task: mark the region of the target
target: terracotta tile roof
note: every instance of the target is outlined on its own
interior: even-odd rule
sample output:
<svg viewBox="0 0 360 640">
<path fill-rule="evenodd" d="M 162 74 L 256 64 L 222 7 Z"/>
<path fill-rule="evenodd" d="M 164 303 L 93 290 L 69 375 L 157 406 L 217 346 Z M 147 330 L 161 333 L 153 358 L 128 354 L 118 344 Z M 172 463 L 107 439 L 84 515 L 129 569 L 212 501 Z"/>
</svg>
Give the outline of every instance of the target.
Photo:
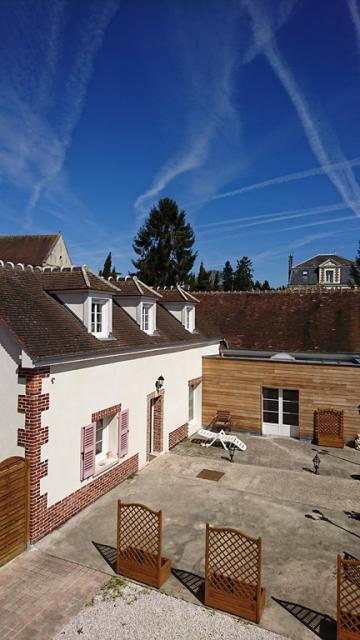
<svg viewBox="0 0 360 640">
<path fill-rule="evenodd" d="M 15 263 L 20 263 L 34 265 L 41 265 L 47 258 L 59 235 L 27 235 L 23 236 L 0 236 L 0 259 L 5 262 L 10 261 Z"/>
<path fill-rule="evenodd" d="M 128 349 L 138 349 L 164 345 L 186 344 L 207 341 L 207 337 L 199 333 L 190 334 L 159 302 L 157 309 L 157 334 L 151 336 L 142 331 L 137 324 L 120 306 L 117 302 L 113 302 L 113 339 L 99 340 L 89 333 L 81 321 L 68 310 L 54 295 L 50 295 L 48 291 L 63 290 L 67 287 L 81 288 L 82 270 L 44 272 L 27 270 L 0 268 L 0 318 L 9 329 L 23 348 L 35 362 L 58 357 L 104 354 L 115 354 Z M 104 286 L 101 290 L 108 291 L 116 299 L 116 291 L 100 278 L 87 271 L 87 275 L 93 288 Z M 66 287 L 61 283 L 64 278 Z"/>
<path fill-rule="evenodd" d="M 111 283 L 98 276 L 86 267 L 76 267 L 72 268 L 66 268 L 62 270 L 56 268 L 52 270 L 45 268 L 44 272 L 38 271 L 34 271 L 34 276 L 39 279 L 41 285 L 45 290 L 54 292 L 58 291 L 90 289 L 112 293 L 115 293 L 115 290 Z"/>
<path fill-rule="evenodd" d="M 198 299 L 192 294 L 181 287 L 177 286 L 178 287 L 164 288 L 156 288 L 163 298 L 164 302 L 182 302 L 182 303 L 186 302 L 197 303 Z"/>
<path fill-rule="evenodd" d="M 230 292 L 196 293 L 201 302 L 197 308 L 197 326 L 206 336 L 221 336 L 226 338 L 231 348 L 275 350 L 295 352 L 300 351 L 315 351 L 331 353 L 341 352 L 360 353 L 360 290 L 305 292 L 292 291 L 261 293 Z"/>
<path fill-rule="evenodd" d="M 151 287 L 147 285 L 140 280 L 134 276 L 128 276 L 124 278 L 110 279 L 111 284 L 113 284 L 119 291 L 119 296 L 130 297 L 137 296 L 135 297 L 141 296 L 150 297 L 155 299 L 159 299 L 162 297 L 161 294 Z"/>
</svg>

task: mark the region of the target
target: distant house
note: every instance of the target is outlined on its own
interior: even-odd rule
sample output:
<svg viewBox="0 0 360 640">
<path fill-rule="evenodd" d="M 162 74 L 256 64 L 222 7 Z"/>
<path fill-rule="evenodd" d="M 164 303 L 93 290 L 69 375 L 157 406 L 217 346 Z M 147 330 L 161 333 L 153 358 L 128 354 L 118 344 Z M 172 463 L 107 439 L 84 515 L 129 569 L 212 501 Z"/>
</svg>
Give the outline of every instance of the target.
<svg viewBox="0 0 360 640">
<path fill-rule="evenodd" d="M 359 430 L 360 346 L 360 289 L 353 289 L 329 291 L 325 289 L 289 290 L 265 293 L 245 292 L 212 292 L 195 294 L 200 301 L 197 307 L 197 328 L 208 336 L 223 336 L 224 342 L 219 354 L 203 357 L 202 381 L 202 423 L 208 425 L 219 409 L 231 411 L 233 427 L 265 435 L 289 436 L 312 439 L 314 435 L 314 411 L 321 409 L 331 409 L 344 412 L 344 438 L 346 442 L 353 440 Z"/>
<path fill-rule="evenodd" d="M 288 268 L 288 287 L 306 287 L 310 286 L 314 287 L 337 288 L 348 288 L 352 282 L 351 271 L 352 261 L 346 258 L 333 254 L 319 254 L 297 265 L 293 265 L 293 256 L 289 255 Z"/>
<path fill-rule="evenodd" d="M 62 235 L 62 233 L 51 235 L 34 235 L 0 236 L 0 259 L 3 263 L 10 262 L 14 264 L 19 264 L 35 266 L 47 266 L 70 267 L 72 263 Z"/>
</svg>

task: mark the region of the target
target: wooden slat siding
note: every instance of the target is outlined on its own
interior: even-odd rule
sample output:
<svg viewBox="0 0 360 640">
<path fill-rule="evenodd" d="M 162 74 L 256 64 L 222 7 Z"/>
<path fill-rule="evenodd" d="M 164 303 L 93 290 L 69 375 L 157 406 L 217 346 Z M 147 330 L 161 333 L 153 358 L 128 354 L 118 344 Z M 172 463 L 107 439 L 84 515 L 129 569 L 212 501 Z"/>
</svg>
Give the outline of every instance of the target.
<svg viewBox="0 0 360 640">
<path fill-rule="evenodd" d="M 0 566 L 14 557 L 26 549 L 29 536 L 28 525 L 29 486 L 28 469 L 28 463 L 22 458 L 18 457 L 14 457 L 3 461 L 0 465 Z"/>
<path fill-rule="evenodd" d="M 294 388 L 299 390 L 299 411 L 300 437 L 312 438 L 314 429 L 314 410 L 321 408 L 332 408 L 344 411 L 344 442 L 352 441 L 359 431 L 360 368 L 348 366 L 334 365 L 294 364 L 260 361 L 240 360 L 229 358 L 205 358 L 203 359 L 202 394 L 202 423 L 207 426 L 219 410 L 230 410 L 233 426 L 257 432 L 261 432 L 262 387 Z"/>
</svg>

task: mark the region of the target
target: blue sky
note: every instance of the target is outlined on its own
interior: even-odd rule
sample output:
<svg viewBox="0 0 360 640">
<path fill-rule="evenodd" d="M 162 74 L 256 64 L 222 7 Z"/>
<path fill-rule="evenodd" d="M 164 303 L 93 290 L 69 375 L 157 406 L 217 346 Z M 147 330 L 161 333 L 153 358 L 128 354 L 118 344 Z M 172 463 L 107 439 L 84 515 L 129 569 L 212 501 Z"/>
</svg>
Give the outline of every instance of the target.
<svg viewBox="0 0 360 640">
<path fill-rule="evenodd" d="M 296 262 L 321 252 L 354 257 L 360 237 L 360 4 L 358 0 L 227 0 L 223 2 L 208 0 L 81 0 L 21 0 L 0 6 L 0 198 L 1 234 L 63 232 L 74 262 L 98 269 L 110 249 L 117 269 L 124 273 L 131 269 L 132 241 L 149 208 L 161 197 L 173 197 L 186 212 L 195 230 L 198 254 L 208 268 L 221 268 L 227 258 L 234 262 L 245 254 L 253 259 L 256 277 L 278 285 L 286 282 L 288 253 L 293 251 Z"/>
</svg>

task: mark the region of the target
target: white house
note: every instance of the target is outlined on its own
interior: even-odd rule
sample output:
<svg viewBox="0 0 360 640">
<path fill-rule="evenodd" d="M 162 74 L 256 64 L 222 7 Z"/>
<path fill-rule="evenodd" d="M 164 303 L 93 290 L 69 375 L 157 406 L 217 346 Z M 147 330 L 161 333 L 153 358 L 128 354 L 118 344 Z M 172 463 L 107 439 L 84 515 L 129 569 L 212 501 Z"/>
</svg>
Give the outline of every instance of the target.
<svg viewBox="0 0 360 640">
<path fill-rule="evenodd" d="M 85 267 L 57 268 L 12 266 L 8 264 L 0 268 L 0 362 L 2 409 L 0 463 L 14 456 L 26 458 L 30 472 L 30 540 L 34 541 L 59 525 L 185 437 L 201 425 L 201 378 L 202 356 L 218 353 L 218 340 L 207 338 L 196 330 L 196 299 L 180 288 L 156 291 L 134 278 L 105 281 Z"/>
</svg>

